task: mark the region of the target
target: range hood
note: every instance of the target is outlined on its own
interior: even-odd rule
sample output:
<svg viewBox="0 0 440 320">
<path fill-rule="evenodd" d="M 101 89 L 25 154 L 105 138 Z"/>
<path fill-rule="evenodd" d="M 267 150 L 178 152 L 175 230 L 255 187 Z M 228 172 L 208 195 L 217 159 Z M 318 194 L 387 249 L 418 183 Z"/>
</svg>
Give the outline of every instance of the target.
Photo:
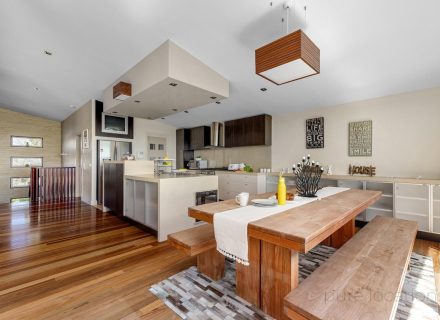
<svg viewBox="0 0 440 320">
<path fill-rule="evenodd" d="M 229 97 L 229 81 L 208 66 L 174 43 L 168 40 L 147 56 L 118 79 L 103 92 L 104 113 L 117 113 L 123 115 L 148 119 L 156 119 L 196 107 L 220 101 Z M 122 83 L 131 84 L 131 95 L 123 95 L 124 100 L 120 102 L 122 95 L 114 96 L 114 87 Z"/>
<path fill-rule="evenodd" d="M 205 147 L 206 149 L 215 148 L 224 147 L 224 142 L 225 138 L 224 133 L 224 124 L 220 122 L 213 122 L 210 127 L 211 127 L 210 136 L 210 145 Z"/>
</svg>

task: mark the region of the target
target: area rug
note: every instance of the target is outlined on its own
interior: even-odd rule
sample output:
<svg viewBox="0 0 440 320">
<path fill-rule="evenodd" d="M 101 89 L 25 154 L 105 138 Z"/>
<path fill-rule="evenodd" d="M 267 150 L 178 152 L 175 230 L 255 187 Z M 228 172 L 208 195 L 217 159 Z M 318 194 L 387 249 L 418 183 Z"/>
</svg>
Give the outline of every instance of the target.
<svg viewBox="0 0 440 320">
<path fill-rule="evenodd" d="M 227 260 L 225 276 L 222 280 L 215 282 L 197 272 L 196 268 L 192 267 L 150 287 L 150 291 L 159 298 L 178 315 L 183 319 L 205 320 L 259 319 L 273 319 L 235 294 L 235 264 Z M 409 320 L 440 319 L 436 295 L 435 278 L 432 258 L 413 253 L 410 262 L 398 306 L 395 319 L 402 320 Z M 306 254 L 300 254 L 299 261 L 299 279 L 300 283 L 330 257 L 336 249 L 320 245 Z"/>
</svg>

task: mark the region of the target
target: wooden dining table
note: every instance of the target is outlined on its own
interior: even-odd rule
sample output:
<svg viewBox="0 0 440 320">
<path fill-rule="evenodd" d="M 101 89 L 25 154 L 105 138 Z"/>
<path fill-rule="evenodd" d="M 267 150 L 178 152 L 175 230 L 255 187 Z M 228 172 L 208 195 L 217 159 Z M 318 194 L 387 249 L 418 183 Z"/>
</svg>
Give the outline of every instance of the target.
<svg viewBox="0 0 440 320">
<path fill-rule="evenodd" d="M 259 308 L 267 314 L 277 319 L 287 319 L 283 311 L 283 298 L 298 285 L 299 253 L 305 253 L 321 243 L 334 247 L 339 248 L 355 234 L 355 217 L 379 199 L 381 195 L 380 191 L 350 189 L 328 197 L 254 221 L 248 224 L 249 267 L 236 262 L 236 294 Z M 212 224 L 214 215 L 218 213 L 239 208 L 234 199 L 190 207 L 188 213 L 190 217 Z M 266 193 L 258 195 L 251 195 L 250 199 L 271 197 L 274 193 Z"/>
</svg>

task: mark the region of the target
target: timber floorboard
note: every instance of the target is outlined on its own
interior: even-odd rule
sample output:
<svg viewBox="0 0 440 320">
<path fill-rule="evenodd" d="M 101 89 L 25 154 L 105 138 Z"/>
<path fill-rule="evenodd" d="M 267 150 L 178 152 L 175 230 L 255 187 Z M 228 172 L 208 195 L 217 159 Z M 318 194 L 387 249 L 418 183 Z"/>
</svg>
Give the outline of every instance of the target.
<svg viewBox="0 0 440 320">
<path fill-rule="evenodd" d="M 158 243 L 156 237 L 147 233 L 112 215 L 78 201 L 21 205 L 0 204 L 0 319 L 180 319 L 148 290 L 151 285 L 158 282 L 195 264 L 196 260 L 173 248 L 167 243 Z"/>
<path fill-rule="evenodd" d="M 108 213 L 104 213 L 96 208 L 77 201 L 33 205 L 18 205 L 0 204 L 0 319 L 156 319 L 160 320 L 181 319 L 147 290 L 151 285 L 196 264 L 196 259 L 189 257 L 165 243 L 158 243 L 155 237 Z M 437 287 L 440 288 L 440 243 L 416 239 L 414 252 L 433 257 Z"/>
</svg>

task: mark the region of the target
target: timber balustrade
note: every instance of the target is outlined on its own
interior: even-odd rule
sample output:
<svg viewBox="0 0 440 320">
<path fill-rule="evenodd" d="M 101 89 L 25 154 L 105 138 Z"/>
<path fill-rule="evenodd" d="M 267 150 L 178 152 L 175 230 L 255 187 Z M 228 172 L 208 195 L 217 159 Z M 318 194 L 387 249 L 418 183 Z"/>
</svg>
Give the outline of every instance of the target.
<svg viewBox="0 0 440 320">
<path fill-rule="evenodd" d="M 54 167 L 36 168 L 32 167 L 31 170 L 30 195 L 31 201 L 49 201 L 62 200 L 71 198 L 75 198 L 75 182 L 76 176 L 75 167 Z"/>
</svg>

